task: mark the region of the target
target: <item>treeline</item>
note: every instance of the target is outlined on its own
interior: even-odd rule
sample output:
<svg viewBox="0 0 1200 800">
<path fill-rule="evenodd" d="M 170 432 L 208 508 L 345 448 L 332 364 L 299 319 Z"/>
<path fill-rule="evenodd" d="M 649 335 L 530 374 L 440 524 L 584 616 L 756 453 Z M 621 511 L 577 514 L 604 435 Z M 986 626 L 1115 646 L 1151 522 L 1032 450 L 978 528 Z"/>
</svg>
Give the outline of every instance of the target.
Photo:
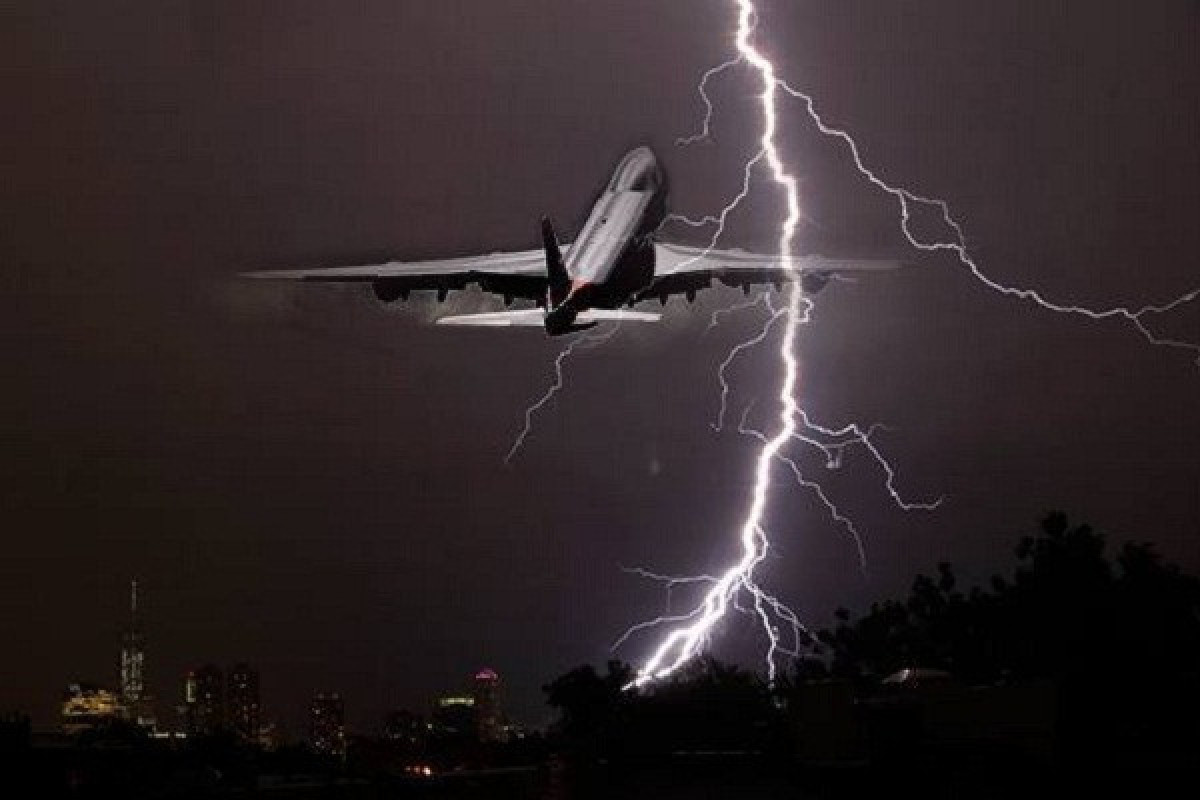
<svg viewBox="0 0 1200 800">
<path fill-rule="evenodd" d="M 907 598 L 876 603 L 861 617 L 839 610 L 834 627 L 819 632 L 810 644 L 812 651 L 772 688 L 754 674 L 710 660 L 700 661 L 675 678 L 643 692 L 624 691 L 632 674 L 628 666 L 611 661 L 601 673 L 586 665 L 571 671 L 545 686 L 548 702 L 560 711 L 557 732 L 565 749 L 579 756 L 606 758 L 676 750 L 753 750 L 764 753 L 794 752 L 796 731 L 804 727 L 797 689 L 820 681 L 846 684 L 859 705 L 903 691 L 903 682 L 886 683 L 884 679 L 904 669 L 943 670 L 956 687 L 977 689 L 1042 683 L 1052 687 L 1056 756 L 1069 758 L 1128 753 L 1188 753 L 1200 745 L 1200 580 L 1165 561 L 1149 544 L 1125 543 L 1110 555 L 1105 538 L 1086 525 L 1072 526 L 1063 513 L 1048 514 L 1037 533 L 1020 539 L 1015 548 L 1016 564 L 1007 576 L 994 576 L 987 587 L 962 588 L 950 564 L 939 564 L 932 575 L 918 575 Z"/>
</svg>

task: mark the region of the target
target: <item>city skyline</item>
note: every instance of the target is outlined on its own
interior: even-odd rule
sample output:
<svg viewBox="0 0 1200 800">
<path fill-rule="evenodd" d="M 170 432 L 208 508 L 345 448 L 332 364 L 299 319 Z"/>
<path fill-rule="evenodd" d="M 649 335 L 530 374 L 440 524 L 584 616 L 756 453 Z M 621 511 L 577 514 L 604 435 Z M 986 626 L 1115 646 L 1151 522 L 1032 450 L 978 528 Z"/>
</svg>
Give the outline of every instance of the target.
<svg viewBox="0 0 1200 800">
<path fill-rule="evenodd" d="M 346 744 L 345 702 L 341 691 L 315 689 L 306 703 L 279 702 L 277 713 L 269 714 L 262 701 L 259 669 L 242 659 L 225 668 L 205 659 L 181 672 L 173 687 L 177 690 L 156 695 L 147 690 L 147 670 L 153 675 L 153 662 L 146 659 L 147 637 L 139 619 L 138 578 L 130 581 L 129 618 L 120 635 L 114 682 L 75 676 L 66 684 L 66 692 L 55 701 L 53 717 L 35 717 L 35 727 L 45 731 L 60 729 L 75 734 L 104 717 L 124 719 L 147 730 L 164 735 L 208 735 L 230 731 L 244 743 L 269 747 L 278 745 L 281 735 L 288 741 L 309 741 L 319 752 L 344 753 Z M 436 720 L 439 709 L 466 696 L 470 733 L 482 742 L 499 741 L 510 723 L 502 710 L 499 673 L 489 667 L 481 667 L 461 679 L 463 695 L 443 694 L 429 698 L 423 707 L 381 707 L 364 713 L 375 713 L 375 723 L 349 732 L 386 737 L 390 719 L 400 714 Z M 278 727 L 281 719 L 292 720 L 294 729 Z"/>
</svg>

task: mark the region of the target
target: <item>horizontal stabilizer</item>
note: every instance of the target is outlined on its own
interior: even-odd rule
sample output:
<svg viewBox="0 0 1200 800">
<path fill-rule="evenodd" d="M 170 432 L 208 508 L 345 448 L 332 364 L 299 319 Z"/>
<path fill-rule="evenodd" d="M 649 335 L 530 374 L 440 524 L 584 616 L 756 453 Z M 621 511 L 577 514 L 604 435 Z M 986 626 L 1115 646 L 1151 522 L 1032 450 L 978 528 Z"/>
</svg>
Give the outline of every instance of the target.
<svg viewBox="0 0 1200 800">
<path fill-rule="evenodd" d="M 661 318 L 661 313 L 635 311 L 622 309 L 616 310 L 590 309 L 577 314 L 576 321 L 584 324 L 602 322 L 658 322 Z"/>
<path fill-rule="evenodd" d="M 543 327 L 545 323 L 545 312 L 541 309 L 520 310 L 449 316 L 437 319 L 435 324 L 446 325 L 493 327 Z M 603 322 L 657 322 L 662 316 L 657 313 L 626 310 L 605 310 L 593 309 L 580 312 L 575 319 L 576 324 L 587 325 Z"/>
<path fill-rule="evenodd" d="M 446 325 L 495 327 L 504 327 L 515 326 L 540 328 L 544 326 L 545 312 L 540 309 L 529 309 L 500 312 L 492 312 L 449 316 L 438 318 L 435 324 Z"/>
</svg>

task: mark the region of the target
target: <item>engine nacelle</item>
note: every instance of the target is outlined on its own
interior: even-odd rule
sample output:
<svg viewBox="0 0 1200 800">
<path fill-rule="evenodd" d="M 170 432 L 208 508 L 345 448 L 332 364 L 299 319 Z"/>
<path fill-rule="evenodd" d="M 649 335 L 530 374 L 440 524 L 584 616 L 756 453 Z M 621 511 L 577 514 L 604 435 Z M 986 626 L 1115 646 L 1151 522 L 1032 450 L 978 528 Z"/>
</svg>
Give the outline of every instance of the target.
<svg viewBox="0 0 1200 800">
<path fill-rule="evenodd" d="M 804 273 L 801 279 L 802 288 L 805 293 L 810 295 L 818 292 L 826 286 L 832 276 L 832 272 L 821 271 Z"/>
<path fill-rule="evenodd" d="M 377 280 L 372 282 L 373 291 L 376 297 L 381 301 L 385 303 L 392 303 L 399 299 L 407 299 L 409 292 L 394 282 L 386 280 Z"/>
</svg>

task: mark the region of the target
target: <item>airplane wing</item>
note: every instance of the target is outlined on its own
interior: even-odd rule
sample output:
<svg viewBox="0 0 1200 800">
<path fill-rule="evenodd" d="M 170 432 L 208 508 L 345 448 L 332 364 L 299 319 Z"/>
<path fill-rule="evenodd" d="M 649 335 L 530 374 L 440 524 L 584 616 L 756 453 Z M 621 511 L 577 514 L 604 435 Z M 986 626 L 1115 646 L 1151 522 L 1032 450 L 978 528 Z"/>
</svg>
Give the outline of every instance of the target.
<svg viewBox="0 0 1200 800">
<path fill-rule="evenodd" d="M 740 249 L 711 249 L 655 241 L 655 277 L 652 283 L 638 295 L 638 300 L 681 293 L 691 296 L 698 290 L 711 287 L 713 281 L 747 290 L 754 285 L 773 285 L 777 287 L 791 280 L 793 274 L 780 256 L 751 253 Z M 895 260 L 833 258 L 819 255 L 796 255 L 791 257 L 791 269 L 800 274 L 806 291 L 814 294 L 834 275 L 849 272 L 891 270 L 903 265 Z"/>
<path fill-rule="evenodd" d="M 373 265 L 327 268 L 259 271 L 243 273 L 243 277 L 255 279 L 318 282 L 370 283 L 378 297 L 386 302 L 407 297 L 412 290 L 436 290 L 441 300 L 451 291 L 464 289 L 471 284 L 476 284 L 485 291 L 504 296 L 507 301 L 517 297 L 544 301 L 547 283 L 545 255 L 542 249 L 515 252 L 500 252 L 484 255 L 446 259 L 404 262 L 396 261 Z"/>
</svg>

